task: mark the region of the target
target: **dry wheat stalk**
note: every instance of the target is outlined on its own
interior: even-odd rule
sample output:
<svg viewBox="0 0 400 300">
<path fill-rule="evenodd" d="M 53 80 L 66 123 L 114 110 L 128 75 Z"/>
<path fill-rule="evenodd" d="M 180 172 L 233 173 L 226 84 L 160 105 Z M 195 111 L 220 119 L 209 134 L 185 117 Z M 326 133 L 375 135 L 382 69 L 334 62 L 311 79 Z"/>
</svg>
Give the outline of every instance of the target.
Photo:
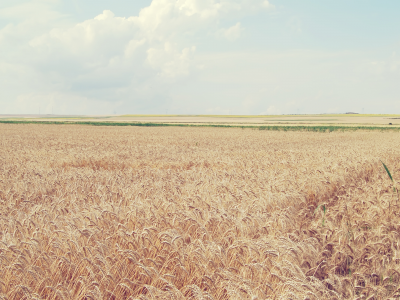
<svg viewBox="0 0 400 300">
<path fill-rule="evenodd" d="M 400 293 L 400 207 L 392 192 L 392 185 L 378 160 L 384 158 L 395 179 L 400 167 L 398 133 L 359 132 L 343 133 L 273 132 L 235 129 L 197 128 L 139 128 L 66 126 L 2 125 L 0 131 L 0 296 L 6 299 L 369 299 L 396 298 Z"/>
</svg>

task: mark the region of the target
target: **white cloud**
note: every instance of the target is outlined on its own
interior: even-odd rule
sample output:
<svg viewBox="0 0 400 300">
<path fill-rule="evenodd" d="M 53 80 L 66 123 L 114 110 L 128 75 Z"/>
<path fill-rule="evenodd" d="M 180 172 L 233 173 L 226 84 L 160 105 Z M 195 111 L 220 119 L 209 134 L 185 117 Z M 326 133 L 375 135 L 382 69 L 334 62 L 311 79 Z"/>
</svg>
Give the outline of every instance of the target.
<svg viewBox="0 0 400 300">
<path fill-rule="evenodd" d="M 244 30 L 242 27 L 240 22 L 237 23 L 237 24 L 227 29 L 221 29 L 217 32 L 216 36 L 221 37 L 226 39 L 229 41 L 234 41 L 240 38 L 240 37 Z"/>
<path fill-rule="evenodd" d="M 135 40 L 137 39 L 133 39 L 131 40 L 130 40 L 125 48 L 124 53 L 125 57 L 130 58 L 135 54 L 138 49 L 146 43 L 146 41 L 145 39 Z"/>
<path fill-rule="evenodd" d="M 225 19 L 230 20 L 254 13 L 272 6 L 265 0 L 153 0 L 149 6 L 142 9 L 139 15 L 126 18 L 115 16 L 112 11 L 106 10 L 92 19 L 75 24 L 64 15 L 55 10 L 57 0 L 33 0 L 0 9 L 0 16 L 14 21 L 0 30 L 0 64 L 7 64 L 7 68 L 0 72 L 0 82 L 12 80 L 25 87 L 20 90 L 15 89 L 7 91 L 8 99 L 14 99 L 16 111 L 23 106 L 30 107 L 27 103 L 32 102 L 31 108 L 44 105 L 43 101 L 50 103 L 56 94 L 59 99 L 79 99 L 71 102 L 78 103 L 108 102 L 115 106 L 115 99 L 121 99 L 126 102 L 126 107 L 138 105 L 136 101 L 152 101 L 159 98 L 162 92 L 167 100 L 170 86 L 197 74 L 201 68 L 196 59 L 196 43 L 189 38 L 198 35 L 205 37 L 219 33 L 226 39 L 231 41 L 239 38 L 243 31 L 240 22 L 228 29 L 219 28 L 219 23 Z M 3 93 L 8 88 L 0 83 Z M 21 74 L 20 69 L 30 70 Z M 71 112 L 75 109 L 71 104 Z"/>
<path fill-rule="evenodd" d="M 13 5 L 0 7 L 0 17 L 4 19 L 13 20 L 18 20 L 24 22 L 31 20 L 34 20 L 43 22 L 51 20 L 56 20 L 64 15 L 52 9 L 53 5 L 57 3 L 57 1 L 49 0 L 32 0 L 30 1 L 25 1 L 22 3 L 17 4 L 12 2 Z"/>
<path fill-rule="evenodd" d="M 10 47 L 23 47 L 31 39 L 36 36 L 42 34 L 52 28 L 69 24 L 65 15 L 55 10 L 56 1 L 48 0 L 32 0 L 30 1 L 21 1 L 14 3 L 10 1 L 13 5 L 0 7 L 0 21 L 9 23 L 7 25 L 0 29 L 0 50 L 11 49 Z"/>
<path fill-rule="evenodd" d="M 12 0 L 3 0 L 9 3 L 7 7 L 0 3 L 0 18 L 3 26 L 0 30 L 0 101 L 2 112 L 38 112 L 39 105 L 47 114 L 52 106 L 55 112 L 70 113 L 109 113 L 116 109 L 121 112 L 165 112 L 165 108 L 171 108 L 168 112 L 193 113 L 206 112 L 207 108 L 214 107 L 211 111 L 232 113 L 255 113 L 304 112 L 303 107 L 309 107 L 311 112 L 322 112 L 325 103 L 335 103 L 334 107 L 341 107 L 350 101 L 362 103 L 366 99 L 380 99 L 382 95 L 397 101 L 400 64 L 397 57 L 378 56 L 373 59 L 363 52 L 354 52 L 300 51 L 287 49 L 274 52 L 266 49 L 273 46 L 274 40 L 270 39 L 272 30 L 264 36 L 269 45 L 261 50 L 253 50 L 265 41 L 253 42 L 252 51 L 244 51 L 245 43 L 226 43 L 243 38 L 246 34 L 246 40 L 260 36 L 251 31 L 254 24 L 248 26 L 245 19 L 270 10 L 274 6 L 265 0 L 154 0 L 137 15 L 125 18 L 117 16 L 110 9 L 79 23 L 57 10 L 58 0 L 16 0 L 19 4 L 14 5 Z M 288 18 L 281 22 L 282 30 L 301 29 L 301 23 Z M 275 41 L 285 38 L 277 33 Z"/>
<path fill-rule="evenodd" d="M 188 75 L 192 66 L 193 56 L 196 48 L 193 46 L 189 48 L 184 48 L 180 53 L 172 44 L 166 42 L 163 49 L 159 49 L 151 48 L 147 50 L 147 60 L 150 65 L 154 69 L 159 71 L 158 75 L 165 78 L 174 78 L 180 76 Z"/>
<path fill-rule="evenodd" d="M 264 7 L 269 8 L 274 8 L 274 4 L 273 6 L 268 0 L 265 0 L 262 4 Z"/>
</svg>

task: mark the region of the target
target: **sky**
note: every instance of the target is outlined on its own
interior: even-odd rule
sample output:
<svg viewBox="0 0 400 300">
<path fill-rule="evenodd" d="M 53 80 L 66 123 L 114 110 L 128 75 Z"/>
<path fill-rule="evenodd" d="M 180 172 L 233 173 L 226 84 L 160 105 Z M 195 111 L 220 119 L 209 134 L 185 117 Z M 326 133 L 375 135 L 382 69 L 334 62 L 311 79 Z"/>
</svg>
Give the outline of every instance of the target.
<svg viewBox="0 0 400 300">
<path fill-rule="evenodd" d="M 140 0 L 69 0 L 1 0 L 0 5 L 0 114 L 70 114 L 83 115 L 134 114 L 222 114 L 241 115 L 342 113 L 346 112 L 371 113 L 400 113 L 400 1 L 344 0 Z"/>
</svg>

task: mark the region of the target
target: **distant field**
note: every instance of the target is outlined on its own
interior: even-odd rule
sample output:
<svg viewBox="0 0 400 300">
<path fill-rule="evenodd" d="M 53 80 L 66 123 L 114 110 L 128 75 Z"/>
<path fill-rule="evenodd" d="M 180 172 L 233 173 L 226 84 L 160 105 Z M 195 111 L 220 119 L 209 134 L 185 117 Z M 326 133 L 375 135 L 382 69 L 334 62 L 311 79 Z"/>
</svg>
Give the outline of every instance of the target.
<svg viewBox="0 0 400 300">
<path fill-rule="evenodd" d="M 355 131 L 361 130 L 364 131 L 400 131 L 400 126 L 381 126 L 377 125 L 373 126 L 359 125 L 354 124 L 346 125 L 327 124 L 323 125 L 297 123 L 293 125 L 287 125 L 288 123 L 283 124 L 279 123 L 268 125 L 242 124 L 227 124 L 215 123 L 211 124 L 207 123 L 171 123 L 165 122 L 159 123 L 145 122 L 147 123 L 138 122 L 96 121 L 89 120 L 85 121 L 79 120 L 71 121 L 27 120 L 0 120 L 0 124 L 30 124 L 53 125 L 81 125 L 96 126 L 119 127 L 185 127 L 212 128 L 210 127 L 219 128 L 236 128 L 275 131 L 305 131 L 314 132 Z"/>
<path fill-rule="evenodd" d="M 303 132 L 267 131 L 236 128 L 107 126 L 20 124 L 8 123 L 0 126 L 0 299 L 188 299 L 397 299 L 400 295 L 400 202 L 396 190 L 400 168 L 400 133 L 395 131 Z M 385 162 L 393 175 L 394 185 L 383 168 L 380 159 Z"/>
<path fill-rule="evenodd" d="M 334 114 L 300 115 L 165 115 L 159 114 L 161 115 L 139 115 L 130 114 L 126 115 L 121 115 L 121 117 L 202 117 L 225 118 L 263 118 L 268 117 L 266 118 L 288 117 L 286 118 L 297 117 L 302 118 L 307 116 L 311 117 L 400 117 L 400 114 Z"/>
<path fill-rule="evenodd" d="M 285 115 L 253 116 L 209 115 L 137 115 L 91 116 L 8 116 L 0 117 L 0 122 L 47 122 L 89 124 L 95 125 L 120 126 L 132 125 L 139 126 L 163 126 L 167 125 L 172 126 L 218 126 L 249 127 L 275 130 L 276 126 L 280 126 L 279 130 L 290 126 L 289 130 L 303 130 L 304 126 L 308 126 L 305 130 L 321 131 L 326 130 L 334 131 L 332 130 L 343 130 L 362 129 L 373 130 L 377 128 L 391 130 L 400 128 L 400 115 L 358 115 L 338 114 L 336 115 Z"/>
</svg>

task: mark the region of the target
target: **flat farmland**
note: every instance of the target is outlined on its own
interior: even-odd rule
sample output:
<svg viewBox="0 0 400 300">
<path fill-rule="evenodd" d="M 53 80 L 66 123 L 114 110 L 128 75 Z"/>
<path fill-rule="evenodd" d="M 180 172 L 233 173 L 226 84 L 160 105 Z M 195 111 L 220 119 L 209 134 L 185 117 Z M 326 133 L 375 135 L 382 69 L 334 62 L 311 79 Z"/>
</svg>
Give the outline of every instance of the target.
<svg viewBox="0 0 400 300">
<path fill-rule="evenodd" d="M 389 131 L 323 132 L 286 132 L 231 128 L 161 127 L 112 127 L 72 125 L 0 124 L 0 298 L 7 299 L 383 299 L 400 297 L 400 204 L 396 189 L 400 168 L 400 133 Z M 379 161 L 385 162 L 393 176 L 393 183 Z"/>
<path fill-rule="evenodd" d="M 225 125 L 248 126 L 273 125 L 293 126 L 300 125 L 316 126 L 317 125 L 368 126 L 388 126 L 390 122 L 392 127 L 400 126 L 400 115 L 384 115 L 342 114 L 323 114 L 319 115 L 272 115 L 260 116 L 254 115 L 250 116 L 220 115 L 177 116 L 159 115 L 135 115 L 109 116 L 109 122 L 149 122 L 171 124 L 192 124 Z"/>
<path fill-rule="evenodd" d="M 375 114 L 321 114 L 319 115 L 216 115 L 114 115 L 92 116 L 67 116 L 45 115 L 0 115 L 0 122 L 8 121 L 43 122 L 51 122 L 68 123 L 81 122 L 119 124 L 152 123 L 171 125 L 214 126 L 287 126 L 338 126 L 353 127 L 357 126 L 366 127 L 383 127 L 400 128 L 400 115 L 392 114 L 381 115 Z"/>
</svg>

